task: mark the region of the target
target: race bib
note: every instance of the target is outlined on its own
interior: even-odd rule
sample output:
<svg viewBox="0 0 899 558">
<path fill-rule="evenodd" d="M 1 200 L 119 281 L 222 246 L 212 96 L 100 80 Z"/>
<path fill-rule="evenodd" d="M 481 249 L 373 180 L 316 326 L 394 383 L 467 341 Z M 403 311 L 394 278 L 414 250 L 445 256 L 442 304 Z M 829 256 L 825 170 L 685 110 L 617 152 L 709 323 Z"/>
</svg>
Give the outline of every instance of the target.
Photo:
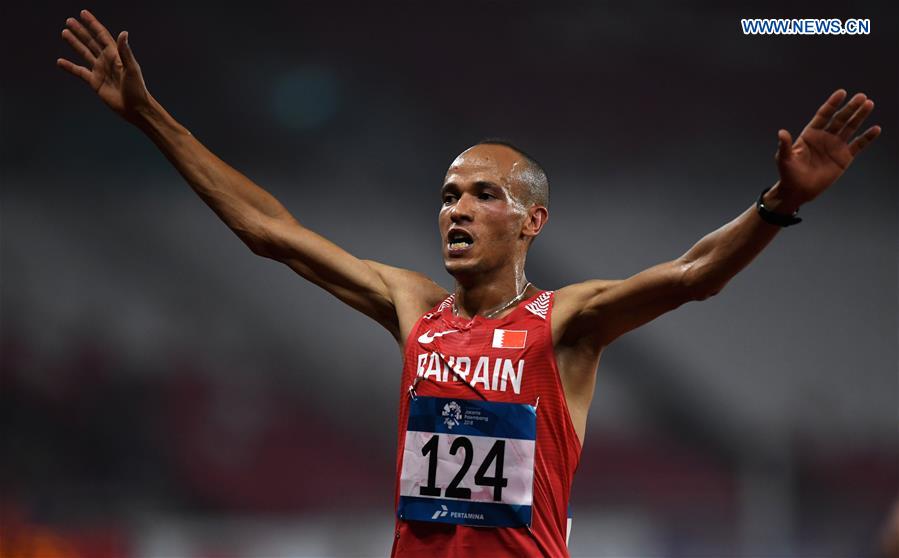
<svg viewBox="0 0 899 558">
<path fill-rule="evenodd" d="M 400 481 L 400 500 L 397 514 L 402 519 L 487 527 L 509 527 L 530 526 L 533 488 L 536 423 L 536 407 L 532 405 L 417 396 L 411 400 Z"/>
</svg>

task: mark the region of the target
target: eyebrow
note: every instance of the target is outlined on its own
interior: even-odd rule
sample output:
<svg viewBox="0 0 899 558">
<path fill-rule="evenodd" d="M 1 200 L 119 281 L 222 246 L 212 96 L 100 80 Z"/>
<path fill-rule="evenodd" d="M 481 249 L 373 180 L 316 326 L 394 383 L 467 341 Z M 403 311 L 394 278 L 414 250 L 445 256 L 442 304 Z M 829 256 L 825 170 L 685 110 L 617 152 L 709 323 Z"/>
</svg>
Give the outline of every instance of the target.
<svg viewBox="0 0 899 558">
<path fill-rule="evenodd" d="M 481 188 L 493 188 L 503 190 L 501 186 L 493 182 L 484 180 L 479 180 L 474 183 L 476 187 Z M 441 188 L 441 193 L 443 193 L 450 189 L 456 188 L 460 187 L 454 182 L 446 182 Z"/>
</svg>

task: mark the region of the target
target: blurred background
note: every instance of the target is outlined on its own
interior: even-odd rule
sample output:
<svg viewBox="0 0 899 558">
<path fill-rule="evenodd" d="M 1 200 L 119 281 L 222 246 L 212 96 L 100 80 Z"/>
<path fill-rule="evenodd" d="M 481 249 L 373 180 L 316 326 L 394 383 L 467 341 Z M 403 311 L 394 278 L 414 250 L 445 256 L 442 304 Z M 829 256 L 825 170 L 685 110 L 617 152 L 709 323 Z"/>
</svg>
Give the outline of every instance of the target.
<svg viewBox="0 0 899 558">
<path fill-rule="evenodd" d="M 528 260 L 528 279 L 547 290 L 590 278 L 622 278 L 685 252 L 695 241 L 744 211 L 777 176 L 773 158 L 778 127 L 797 134 L 833 90 L 863 91 L 877 102 L 868 124 L 880 123 L 885 133 L 829 192 L 802 210 L 803 224 L 783 231 L 765 253 L 715 298 L 687 305 L 618 340 L 604 354 L 572 501 L 571 553 L 583 557 L 865 557 L 878 555 L 878 538 L 899 483 L 897 336 L 899 74 L 895 62 L 899 22 L 886 3 L 732 4 L 485 2 L 419 3 L 130 3 L 102 1 L 4 5 L 6 54 L 0 96 L 2 187 L 0 379 L 0 556 L 235 558 L 301 556 L 385 556 L 392 541 L 399 352 L 386 332 L 276 263 L 253 256 L 195 195 L 146 138 L 108 111 L 85 85 L 54 66 L 57 56 L 75 57 L 60 36 L 66 18 L 88 6 L 114 34 L 126 28 L 152 94 L 209 148 L 275 194 L 301 221 L 359 256 L 425 272 L 449 290 L 453 284 L 442 268 L 436 222 L 442 176 L 455 155 L 484 136 L 509 137 L 540 160 L 551 178 L 551 219 Z M 749 17 L 870 18 L 869 36 L 743 36 L 739 19 Z"/>
</svg>

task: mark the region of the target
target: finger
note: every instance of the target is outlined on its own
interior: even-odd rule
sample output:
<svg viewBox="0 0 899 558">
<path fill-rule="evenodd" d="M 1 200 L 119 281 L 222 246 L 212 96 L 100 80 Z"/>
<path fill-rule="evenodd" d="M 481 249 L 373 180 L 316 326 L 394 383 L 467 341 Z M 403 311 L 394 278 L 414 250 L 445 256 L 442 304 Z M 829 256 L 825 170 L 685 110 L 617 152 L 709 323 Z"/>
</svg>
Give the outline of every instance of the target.
<svg viewBox="0 0 899 558">
<path fill-rule="evenodd" d="M 85 67 L 77 65 L 66 59 L 62 58 L 57 58 L 57 65 L 63 69 L 85 81 L 86 83 L 90 84 L 91 72 Z"/>
<path fill-rule="evenodd" d="M 72 33 L 79 39 L 81 43 L 87 46 L 93 54 L 95 58 L 99 56 L 102 51 L 102 49 L 99 44 L 95 41 L 88 30 L 79 22 L 75 19 L 70 17 L 66 21 L 67 25 Z"/>
<path fill-rule="evenodd" d="M 117 39 L 117 45 L 120 55 L 120 57 L 125 67 L 132 67 L 138 65 L 128 42 L 128 31 L 121 31 Z"/>
<path fill-rule="evenodd" d="M 96 17 L 87 10 L 82 10 L 80 14 L 82 20 L 86 23 L 88 28 L 93 36 L 103 48 L 114 45 L 115 43 L 110 33 L 99 21 Z"/>
<path fill-rule="evenodd" d="M 844 89 L 837 89 L 818 110 L 812 119 L 806 127 L 806 129 L 823 129 L 827 123 L 843 101 L 847 93 Z"/>
<path fill-rule="evenodd" d="M 838 134 L 842 139 L 847 141 L 854 135 L 856 131 L 873 110 L 874 106 L 874 102 L 872 100 L 868 99 L 860 106 L 845 124 Z"/>
<path fill-rule="evenodd" d="M 776 156 L 777 159 L 781 161 L 785 161 L 791 157 L 792 153 L 792 146 L 793 142 L 790 133 L 786 130 L 782 129 L 778 131 L 778 150 Z"/>
<path fill-rule="evenodd" d="M 880 135 L 881 131 L 881 127 L 875 125 L 870 128 L 861 135 L 855 138 L 849 145 L 850 154 L 854 157 L 864 149 Z"/>
<path fill-rule="evenodd" d="M 846 123 L 850 118 L 867 99 L 867 97 L 862 93 L 857 93 L 845 106 L 836 113 L 825 128 L 825 131 L 836 134 Z"/>
<path fill-rule="evenodd" d="M 88 63 L 92 66 L 95 62 L 96 58 L 88 47 L 87 47 L 76 37 L 72 31 L 68 29 L 64 29 L 62 32 L 63 39 Z"/>
</svg>

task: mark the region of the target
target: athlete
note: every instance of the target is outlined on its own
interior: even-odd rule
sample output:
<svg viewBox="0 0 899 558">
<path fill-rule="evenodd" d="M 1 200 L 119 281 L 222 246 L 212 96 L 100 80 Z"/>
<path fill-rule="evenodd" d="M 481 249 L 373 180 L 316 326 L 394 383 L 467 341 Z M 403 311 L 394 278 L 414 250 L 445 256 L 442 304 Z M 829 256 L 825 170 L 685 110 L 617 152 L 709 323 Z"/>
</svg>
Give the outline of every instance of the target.
<svg viewBox="0 0 899 558">
<path fill-rule="evenodd" d="M 861 92 L 850 99 L 842 88 L 830 95 L 795 141 L 786 130 L 779 130 L 776 163 L 780 179 L 736 218 L 703 238 L 681 256 L 622 280 L 593 280 L 550 291 L 537 288 L 525 278 L 527 250 L 548 221 L 548 183 L 543 169 L 526 153 L 504 142 L 486 141 L 467 149 L 451 163 L 442 185 L 439 224 L 445 268 L 456 281 L 451 294 L 421 274 L 356 257 L 300 224 L 274 197 L 211 153 L 149 94 L 124 30 L 116 38 L 86 9 L 78 19 L 69 18 L 61 35 L 82 59 L 82 66 L 60 57 L 58 66 L 85 81 L 109 108 L 147 134 L 201 198 L 255 254 L 279 261 L 385 327 L 395 338 L 404 356 L 400 393 L 396 491 L 397 520 L 392 556 L 567 556 L 567 507 L 571 484 L 578 461 L 601 353 L 615 338 L 687 302 L 711 297 L 761 252 L 782 227 L 798 223 L 797 210 L 826 191 L 881 131 L 876 125 L 853 137 L 874 106 Z"/>
</svg>

